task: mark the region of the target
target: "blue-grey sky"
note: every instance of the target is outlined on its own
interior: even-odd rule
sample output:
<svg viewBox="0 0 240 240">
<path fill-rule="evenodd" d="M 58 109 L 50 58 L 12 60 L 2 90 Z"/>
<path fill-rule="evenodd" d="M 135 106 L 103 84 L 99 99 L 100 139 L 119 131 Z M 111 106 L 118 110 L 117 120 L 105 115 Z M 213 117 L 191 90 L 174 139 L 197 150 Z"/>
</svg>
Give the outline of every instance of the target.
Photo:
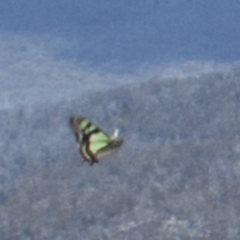
<svg viewBox="0 0 240 240">
<path fill-rule="evenodd" d="M 205 70 L 208 63 L 212 66 L 219 63 L 240 61 L 240 0 L 147 0 L 122 0 L 118 1 L 100 0 L 60 0 L 56 1 L 46 0 L 1 0 L 0 5 L 0 76 L 1 90 L 0 99 L 1 107 L 12 106 L 11 102 L 20 104 L 25 103 L 33 103 L 40 99 L 60 98 L 74 95 L 73 91 L 86 93 L 87 89 L 100 88 L 149 78 L 160 75 L 164 72 L 162 68 L 163 64 L 180 63 L 185 66 L 184 73 L 199 69 L 199 63 L 203 65 Z M 171 68 L 171 73 L 176 74 L 176 68 Z M 190 60 L 190 64 L 184 64 Z"/>
<path fill-rule="evenodd" d="M 77 61 L 87 61 L 91 64 L 100 64 L 112 61 L 117 61 L 121 63 L 154 63 L 184 60 L 213 59 L 221 61 L 238 60 L 240 55 L 240 4 L 239 0 L 153 0 L 123 0 L 119 1 L 99 0 L 60 0 L 56 1 L 42 0 L 2 0 L 0 4 L 0 32 L 22 36 L 35 37 L 47 43 L 50 38 L 55 44 L 48 46 L 57 58 L 71 58 Z"/>
</svg>

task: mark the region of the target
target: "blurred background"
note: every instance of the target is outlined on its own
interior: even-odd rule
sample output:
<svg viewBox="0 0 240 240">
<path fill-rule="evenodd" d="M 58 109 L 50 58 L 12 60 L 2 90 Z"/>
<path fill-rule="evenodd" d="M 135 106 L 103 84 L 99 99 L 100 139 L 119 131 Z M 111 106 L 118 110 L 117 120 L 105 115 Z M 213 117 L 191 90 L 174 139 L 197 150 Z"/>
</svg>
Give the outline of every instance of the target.
<svg viewBox="0 0 240 240">
<path fill-rule="evenodd" d="M 1 0 L 0 6 L 0 132 L 2 137 L 0 143 L 0 240 L 21 239 L 27 240 L 34 239 L 101 239 L 105 240 L 120 239 L 195 239 L 222 239 L 235 240 L 240 238 L 239 199 L 240 173 L 239 169 L 240 145 L 239 110 L 240 82 L 240 0 L 147 0 L 123 0 L 119 1 L 97 0 L 48 1 L 44 0 Z M 92 167 L 82 163 L 72 131 L 69 126 L 69 118 L 73 115 L 85 115 L 109 133 L 116 127 L 120 127 L 120 133 L 124 140 L 124 145 L 119 153 L 101 160 L 99 164 Z"/>
</svg>

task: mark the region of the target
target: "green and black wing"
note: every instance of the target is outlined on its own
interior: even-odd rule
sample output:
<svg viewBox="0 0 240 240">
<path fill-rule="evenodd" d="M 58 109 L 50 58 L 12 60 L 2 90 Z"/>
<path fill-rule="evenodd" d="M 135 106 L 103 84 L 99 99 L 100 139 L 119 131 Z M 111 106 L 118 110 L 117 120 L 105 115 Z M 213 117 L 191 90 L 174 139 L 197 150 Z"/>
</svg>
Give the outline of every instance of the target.
<svg viewBox="0 0 240 240">
<path fill-rule="evenodd" d="M 83 117 L 72 117 L 70 121 L 78 142 L 79 142 L 79 151 L 85 161 L 89 162 L 91 166 L 92 165 L 97 162 L 98 162 L 100 157 L 107 155 L 111 153 L 120 148 L 123 142 L 123 139 L 118 138 L 118 136 L 114 135 L 110 137 L 103 131 L 90 121 L 87 119 Z"/>
</svg>

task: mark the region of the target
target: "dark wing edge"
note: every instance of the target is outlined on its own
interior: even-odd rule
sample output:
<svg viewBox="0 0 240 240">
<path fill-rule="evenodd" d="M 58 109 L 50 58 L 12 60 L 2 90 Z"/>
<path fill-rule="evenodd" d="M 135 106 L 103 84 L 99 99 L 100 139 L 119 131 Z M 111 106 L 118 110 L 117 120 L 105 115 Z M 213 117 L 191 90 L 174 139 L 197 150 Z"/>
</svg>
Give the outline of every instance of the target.
<svg viewBox="0 0 240 240">
<path fill-rule="evenodd" d="M 91 152 L 86 145 L 87 144 L 79 144 L 79 152 L 83 159 L 83 162 L 90 162 L 88 163 L 92 166 L 94 163 L 98 163 L 99 161 L 97 157 L 93 154 Z"/>
<path fill-rule="evenodd" d="M 80 137 L 79 132 L 76 125 L 76 117 L 75 116 L 71 116 L 69 120 L 69 122 L 70 126 L 73 131 L 77 142 L 81 141 L 80 140 Z"/>
<path fill-rule="evenodd" d="M 75 135 L 76 140 L 79 144 L 79 152 L 83 159 L 83 162 L 89 162 L 91 166 L 95 163 L 99 163 L 99 159 L 90 151 L 89 147 L 90 141 L 90 137 L 92 133 L 86 134 L 82 133 L 82 135 L 80 135 L 80 131 L 79 130 L 78 125 L 82 120 L 87 119 L 87 122 L 88 120 L 90 124 L 96 127 L 95 131 L 103 131 L 100 129 L 94 124 L 91 121 L 84 117 L 80 116 L 71 116 L 69 120 L 69 123 Z M 107 135 L 105 132 L 103 133 Z M 86 142 L 85 144 L 83 143 Z"/>
</svg>

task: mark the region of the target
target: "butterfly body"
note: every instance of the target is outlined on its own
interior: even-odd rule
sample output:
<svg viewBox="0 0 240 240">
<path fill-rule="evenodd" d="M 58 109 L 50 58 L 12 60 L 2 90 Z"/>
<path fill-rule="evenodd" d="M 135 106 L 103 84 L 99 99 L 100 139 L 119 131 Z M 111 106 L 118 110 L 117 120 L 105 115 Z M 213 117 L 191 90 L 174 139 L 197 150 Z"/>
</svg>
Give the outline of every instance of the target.
<svg viewBox="0 0 240 240">
<path fill-rule="evenodd" d="M 112 137 L 110 137 L 103 131 L 98 127 L 86 118 L 82 117 L 72 117 L 70 120 L 71 124 L 76 136 L 76 138 L 79 143 L 79 151 L 84 160 L 88 162 L 92 165 L 95 163 L 99 162 L 99 158 L 109 154 L 120 148 L 124 139 L 118 138 L 118 134 L 114 133 Z"/>
</svg>

